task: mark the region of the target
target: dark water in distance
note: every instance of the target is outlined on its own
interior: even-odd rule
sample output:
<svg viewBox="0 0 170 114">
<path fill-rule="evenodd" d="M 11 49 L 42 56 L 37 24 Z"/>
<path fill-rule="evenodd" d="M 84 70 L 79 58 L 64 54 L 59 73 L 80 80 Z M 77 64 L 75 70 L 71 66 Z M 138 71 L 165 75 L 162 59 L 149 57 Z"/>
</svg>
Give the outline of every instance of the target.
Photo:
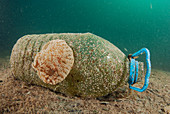
<svg viewBox="0 0 170 114">
<path fill-rule="evenodd" d="M 66 33 L 70 32 L 77 33 L 91 32 L 108 40 L 119 48 L 127 55 L 130 53 L 133 53 L 144 47 L 146 47 L 150 50 L 151 54 L 152 68 L 170 71 L 170 0 L 0 0 L 0 57 L 9 56 L 11 52 L 11 50 L 17 39 L 27 34 L 58 33 Z"/>
</svg>

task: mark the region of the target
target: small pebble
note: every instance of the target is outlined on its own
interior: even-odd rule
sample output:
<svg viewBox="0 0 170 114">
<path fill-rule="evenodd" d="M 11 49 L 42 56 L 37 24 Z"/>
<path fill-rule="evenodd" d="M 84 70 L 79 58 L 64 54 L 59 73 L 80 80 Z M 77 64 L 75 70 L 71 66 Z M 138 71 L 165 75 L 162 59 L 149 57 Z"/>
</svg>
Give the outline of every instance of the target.
<svg viewBox="0 0 170 114">
<path fill-rule="evenodd" d="M 107 105 L 110 103 L 108 102 L 100 102 L 100 104 Z"/>
<path fill-rule="evenodd" d="M 166 106 L 165 108 L 164 106 L 164 111 L 169 114 L 170 114 L 170 106 Z"/>
</svg>

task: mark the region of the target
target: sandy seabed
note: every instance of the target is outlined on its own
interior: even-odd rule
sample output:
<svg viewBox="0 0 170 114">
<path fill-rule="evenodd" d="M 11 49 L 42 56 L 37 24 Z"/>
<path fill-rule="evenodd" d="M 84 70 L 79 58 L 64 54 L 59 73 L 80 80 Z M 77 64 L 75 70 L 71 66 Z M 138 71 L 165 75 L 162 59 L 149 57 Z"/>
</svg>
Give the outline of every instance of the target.
<svg viewBox="0 0 170 114">
<path fill-rule="evenodd" d="M 157 70 L 152 70 L 150 78 L 150 83 L 148 89 L 144 92 L 141 93 L 132 91 L 131 95 L 124 97 L 114 98 L 116 97 L 111 95 L 104 97 L 93 99 L 84 99 L 77 97 L 71 97 L 63 95 L 60 93 L 56 93 L 45 88 L 39 86 L 33 85 L 29 85 L 24 82 L 17 80 L 12 76 L 8 62 L 9 58 L 4 59 L 0 59 L 0 113 L 10 113 L 14 114 L 15 113 L 37 113 L 35 114 L 41 113 L 46 114 L 50 113 L 55 114 L 65 114 L 69 113 L 74 114 L 140 114 L 170 114 L 170 72 L 168 72 Z"/>
</svg>

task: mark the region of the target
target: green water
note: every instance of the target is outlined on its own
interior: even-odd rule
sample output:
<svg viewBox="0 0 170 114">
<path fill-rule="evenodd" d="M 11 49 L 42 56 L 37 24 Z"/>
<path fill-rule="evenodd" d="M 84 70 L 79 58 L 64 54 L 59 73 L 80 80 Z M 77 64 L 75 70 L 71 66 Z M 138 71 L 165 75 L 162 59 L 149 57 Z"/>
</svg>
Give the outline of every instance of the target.
<svg viewBox="0 0 170 114">
<path fill-rule="evenodd" d="M 29 34 L 52 33 L 66 33 L 70 32 L 77 33 L 91 32 L 108 40 L 114 44 L 119 48 L 127 55 L 130 53 L 133 53 L 146 46 L 151 52 L 151 56 L 152 68 L 170 71 L 170 0 L 0 0 L 0 57 L 10 56 L 11 50 L 17 39 L 24 35 Z"/>
</svg>

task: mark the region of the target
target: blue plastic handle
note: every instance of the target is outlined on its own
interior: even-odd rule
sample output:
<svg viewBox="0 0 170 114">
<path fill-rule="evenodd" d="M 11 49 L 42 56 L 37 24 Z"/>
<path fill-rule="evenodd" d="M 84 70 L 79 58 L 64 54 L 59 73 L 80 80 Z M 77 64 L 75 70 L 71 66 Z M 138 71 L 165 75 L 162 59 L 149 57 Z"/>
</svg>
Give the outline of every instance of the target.
<svg viewBox="0 0 170 114">
<path fill-rule="evenodd" d="M 136 71 L 133 70 L 138 69 L 138 63 L 137 65 L 133 64 L 136 63 L 135 60 L 135 59 L 131 59 L 130 68 L 130 74 L 128 84 L 129 82 L 129 88 L 137 91 L 142 92 L 146 90 L 148 86 L 149 82 L 149 79 L 151 71 L 151 66 L 150 57 L 150 53 L 148 49 L 146 48 L 142 48 L 142 49 L 132 55 L 132 58 L 133 58 L 139 55 L 139 54 L 143 54 L 145 51 L 146 55 L 146 66 L 147 66 L 145 78 L 145 82 L 142 88 L 133 87 L 132 84 L 136 83 L 137 81 L 138 74 L 138 70 L 135 70 L 137 71 L 136 73 L 136 77 L 133 76 L 135 76 L 135 72 Z"/>
</svg>

